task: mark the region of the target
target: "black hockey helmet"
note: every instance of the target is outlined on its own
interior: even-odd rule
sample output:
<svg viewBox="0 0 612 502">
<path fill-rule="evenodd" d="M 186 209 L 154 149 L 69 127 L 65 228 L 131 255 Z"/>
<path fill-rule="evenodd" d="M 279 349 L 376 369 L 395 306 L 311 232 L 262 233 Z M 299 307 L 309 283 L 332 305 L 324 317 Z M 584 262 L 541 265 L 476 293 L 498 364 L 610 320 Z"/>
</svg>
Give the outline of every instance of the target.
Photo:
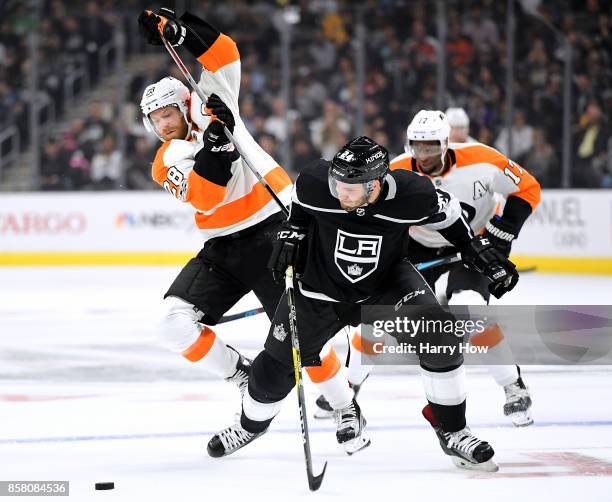
<svg viewBox="0 0 612 502">
<path fill-rule="evenodd" d="M 333 158 L 329 171 L 329 178 L 345 183 L 352 184 L 365 183 L 383 178 L 389 169 L 389 156 L 388 152 L 385 148 L 366 136 L 361 136 L 353 139 L 343 146 Z"/>
</svg>

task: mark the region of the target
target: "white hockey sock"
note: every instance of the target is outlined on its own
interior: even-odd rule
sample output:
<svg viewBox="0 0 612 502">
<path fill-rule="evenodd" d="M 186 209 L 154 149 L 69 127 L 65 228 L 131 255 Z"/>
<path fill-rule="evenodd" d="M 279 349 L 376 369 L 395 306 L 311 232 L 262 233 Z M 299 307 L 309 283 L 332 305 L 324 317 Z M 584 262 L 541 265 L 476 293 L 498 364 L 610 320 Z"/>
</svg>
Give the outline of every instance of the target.
<svg viewBox="0 0 612 502">
<path fill-rule="evenodd" d="M 448 372 L 431 372 L 421 367 L 420 372 L 427 400 L 433 403 L 448 406 L 458 405 L 465 401 L 467 395 L 466 388 L 466 378 L 464 366 L 460 367 Z"/>
<path fill-rule="evenodd" d="M 335 349 L 331 348 L 329 352 L 326 356 L 322 358 L 320 366 L 314 366 L 305 368 L 312 382 L 316 384 L 320 391 L 328 401 L 332 408 L 339 409 L 348 406 L 352 400 L 353 394 L 348 384 L 346 376 L 346 371 L 336 354 Z"/>
<path fill-rule="evenodd" d="M 353 392 L 349 386 L 347 380 L 345 368 L 342 366 L 334 376 L 322 382 L 317 383 L 318 388 L 327 400 L 333 409 L 339 409 L 347 407 L 352 402 L 353 396 Z"/>
<path fill-rule="evenodd" d="M 494 324 L 489 326 L 482 332 L 471 337 L 470 342 L 473 346 L 487 347 L 487 352 L 480 355 L 480 358 L 498 385 L 503 386 L 507 385 L 517 380 L 519 376 L 518 371 L 514 362 L 514 357 L 510 348 L 501 330 L 498 325 Z"/>
<path fill-rule="evenodd" d="M 284 399 L 280 401 L 272 403 L 262 403 L 252 398 L 247 390 L 244 396 L 242 404 L 243 411 L 246 417 L 252 421 L 261 422 L 273 419 L 281 409 Z"/>
<path fill-rule="evenodd" d="M 200 335 L 196 341 L 182 353 L 184 357 L 192 362 L 196 363 L 207 371 L 222 378 L 227 378 L 231 376 L 235 373 L 239 356 L 237 352 L 228 348 L 226 344 L 208 327 L 204 327 Z"/>
<path fill-rule="evenodd" d="M 514 357 L 508 343 L 506 341 L 503 333 L 497 324 L 491 324 L 482 332 L 471 337 L 470 342 L 473 346 L 487 347 L 487 352 L 479 356 L 485 366 L 498 385 L 503 386 L 507 385 L 517 380 L 519 376 L 518 371 L 514 362 Z M 448 305 L 486 305 L 486 301 L 479 293 L 469 290 L 464 290 L 453 294 Z"/>
<path fill-rule="evenodd" d="M 516 381 L 519 377 L 518 370 L 516 365 L 487 365 L 487 369 L 498 385 L 503 387 L 510 384 Z"/>
</svg>

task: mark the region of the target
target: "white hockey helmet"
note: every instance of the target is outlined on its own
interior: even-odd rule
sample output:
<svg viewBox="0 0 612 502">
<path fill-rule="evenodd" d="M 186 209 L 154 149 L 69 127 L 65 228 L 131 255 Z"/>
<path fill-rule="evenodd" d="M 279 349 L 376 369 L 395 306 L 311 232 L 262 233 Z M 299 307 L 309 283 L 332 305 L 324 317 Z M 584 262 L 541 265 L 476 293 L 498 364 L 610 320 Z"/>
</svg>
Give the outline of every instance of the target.
<svg viewBox="0 0 612 502">
<path fill-rule="evenodd" d="M 415 116 L 407 128 L 407 141 L 405 147 L 406 151 L 415 153 L 412 144 L 413 141 L 438 141 L 440 145 L 439 150 L 442 162 L 444 163 L 444 159 L 448 148 L 450 129 L 449 123 L 444 113 L 438 110 L 420 110 Z"/>
<path fill-rule="evenodd" d="M 141 100 L 140 105 L 143 115 L 143 121 L 144 125 L 147 130 L 155 133 L 160 140 L 164 141 L 155 127 L 149 116 L 153 111 L 169 106 L 176 106 L 182 114 L 188 127 L 188 136 L 191 131 L 192 124 L 188 117 L 189 105 L 191 98 L 191 94 L 188 88 L 180 81 L 172 77 L 165 77 L 159 81 L 146 87 Z"/>
<path fill-rule="evenodd" d="M 450 126 L 451 127 L 469 127 L 470 120 L 467 114 L 463 108 L 457 107 L 449 107 L 445 113 Z"/>
</svg>

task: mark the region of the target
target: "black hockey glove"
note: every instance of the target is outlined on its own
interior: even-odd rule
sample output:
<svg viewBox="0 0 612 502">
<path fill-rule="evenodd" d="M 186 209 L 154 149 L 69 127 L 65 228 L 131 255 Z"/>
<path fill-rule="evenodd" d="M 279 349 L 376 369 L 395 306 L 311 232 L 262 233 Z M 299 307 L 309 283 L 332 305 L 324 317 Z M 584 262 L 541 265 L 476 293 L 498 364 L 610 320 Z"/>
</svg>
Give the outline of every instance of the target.
<svg viewBox="0 0 612 502">
<path fill-rule="evenodd" d="M 490 293 L 494 296 L 499 299 L 507 292 L 512 290 L 518 281 L 519 277 L 514 264 L 507 258 L 484 236 L 475 236 L 462 252 L 462 259 L 465 266 L 475 270 L 487 276 L 491 282 L 488 287 Z"/>
<path fill-rule="evenodd" d="M 139 30 L 148 43 L 152 45 L 163 45 L 160 35 L 160 26 L 162 27 L 164 36 L 169 43 L 174 46 L 181 45 L 185 39 L 186 33 L 186 26 L 176 16 L 175 12 L 170 9 L 163 7 L 156 14 L 149 10 L 142 11 L 138 18 Z"/>
<path fill-rule="evenodd" d="M 228 152 L 233 151 L 233 145 L 224 133 L 224 124 L 232 134 L 235 126 L 235 121 L 232 113 L 228 106 L 215 94 L 211 94 L 206 104 L 206 112 L 211 115 L 212 120 L 204 133 L 204 149 L 213 153 Z"/>
<path fill-rule="evenodd" d="M 486 224 L 484 236 L 501 252 L 507 257 L 510 255 L 513 240 L 517 237 L 517 231 L 514 225 L 505 220 L 499 216 L 495 216 Z"/>
<path fill-rule="evenodd" d="M 288 221 L 283 221 L 278 229 L 276 240 L 273 245 L 273 250 L 267 267 L 272 270 L 274 280 L 278 283 L 284 279 L 287 267 L 290 265 L 296 266 L 300 249 L 304 245 L 307 234 L 307 229 L 303 227 L 293 224 Z"/>
</svg>

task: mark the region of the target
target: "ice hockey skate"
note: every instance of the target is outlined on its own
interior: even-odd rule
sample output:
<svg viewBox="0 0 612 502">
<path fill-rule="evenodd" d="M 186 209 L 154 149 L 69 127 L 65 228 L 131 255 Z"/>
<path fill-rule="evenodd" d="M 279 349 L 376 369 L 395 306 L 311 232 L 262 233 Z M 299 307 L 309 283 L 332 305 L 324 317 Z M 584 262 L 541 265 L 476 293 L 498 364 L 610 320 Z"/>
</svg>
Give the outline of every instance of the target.
<svg viewBox="0 0 612 502">
<path fill-rule="evenodd" d="M 231 454 L 248 444 L 267 432 L 267 429 L 260 433 L 251 433 L 243 429 L 241 425 L 237 423 L 222 430 L 211 438 L 207 446 L 207 450 L 209 455 L 216 458 L 226 456 Z"/>
<path fill-rule="evenodd" d="M 334 413 L 333 409 L 326 398 L 322 394 L 315 400 L 316 406 L 313 416 L 317 419 L 329 419 L 333 418 Z M 349 386 L 353 389 L 355 399 L 360 391 L 361 386 L 367 378 L 367 375 L 360 384 L 353 384 L 349 382 Z"/>
<path fill-rule="evenodd" d="M 496 472 L 500 469 L 492 459 L 494 455 L 494 450 L 487 442 L 479 439 L 473 435 L 468 427 L 456 432 L 444 432 L 437 421 L 429 405 L 426 405 L 422 411 L 423 415 L 426 419 L 433 427 L 439 440 L 441 448 L 447 455 L 451 456 L 452 461 L 457 467 L 470 470 L 477 470 L 489 472 Z"/>
<path fill-rule="evenodd" d="M 520 375 L 516 381 L 508 385 L 504 386 L 506 401 L 503 407 L 504 415 L 508 416 L 516 427 L 525 427 L 533 424 L 533 419 L 531 415 L 531 409 L 532 401 L 528 390 Z"/>
<path fill-rule="evenodd" d="M 248 386 L 248 380 L 250 372 L 251 360 L 245 357 L 232 347 L 228 345 L 227 347 L 238 354 L 238 360 L 236 366 L 236 370 L 234 374 L 224 380 L 235 383 L 237 385 L 242 398 Z"/>
<path fill-rule="evenodd" d="M 369 446 L 371 442 L 365 431 L 366 421 L 362 414 L 359 406 L 354 397 L 352 401 L 346 408 L 334 410 L 333 415 L 337 425 L 337 429 L 336 436 L 339 444 L 341 444 L 348 455 L 351 455 Z"/>
</svg>

